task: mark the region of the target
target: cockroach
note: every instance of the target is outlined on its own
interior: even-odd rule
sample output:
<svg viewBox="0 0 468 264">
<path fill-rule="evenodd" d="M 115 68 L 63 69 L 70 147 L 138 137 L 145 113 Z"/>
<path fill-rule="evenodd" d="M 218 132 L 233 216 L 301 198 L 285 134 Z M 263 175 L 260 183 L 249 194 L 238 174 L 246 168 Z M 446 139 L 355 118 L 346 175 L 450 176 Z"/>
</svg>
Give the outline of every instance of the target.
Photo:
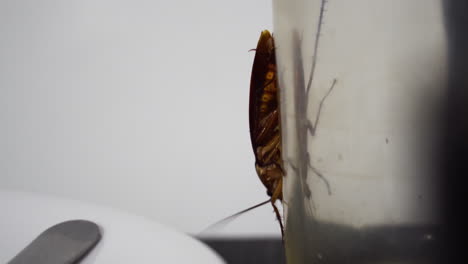
<svg viewBox="0 0 468 264">
<path fill-rule="evenodd" d="M 268 30 L 261 31 L 261 35 L 257 45 L 252 71 L 250 86 L 249 115 L 250 137 L 253 150 L 255 157 L 255 168 L 258 176 L 267 190 L 267 194 L 271 197 L 269 201 L 272 205 L 280 225 L 282 235 L 284 236 L 284 229 L 282 220 L 278 209 L 274 203 L 278 200 L 283 201 L 283 194 L 282 190 L 284 173 L 281 155 L 281 136 L 280 119 L 279 96 L 279 88 L 277 76 L 277 68 L 275 54 L 274 38 Z"/>
<path fill-rule="evenodd" d="M 281 215 L 275 203 L 278 200 L 283 202 L 283 178 L 285 175 L 281 153 L 282 149 L 281 124 L 280 119 L 279 88 L 277 73 L 274 39 L 272 35 L 268 30 L 262 31 L 257 45 L 251 74 L 249 108 L 249 118 L 250 136 L 252 147 L 255 157 L 255 167 L 257 175 L 267 190 L 267 194 L 270 199 L 223 219 L 212 225 L 205 230 L 232 220 L 236 217 L 246 212 L 268 203 L 271 203 L 280 226 L 282 236 L 284 239 L 284 227 Z M 320 113 L 324 102 L 333 89 L 338 80 L 334 79 L 329 89 L 320 102 L 317 115 L 314 123 L 308 120 L 307 125 L 299 130 L 305 132 L 309 131 L 312 136 L 314 136 L 319 120 Z M 325 178 L 317 169 L 312 166 L 309 158 L 308 165 L 317 176 L 323 180 L 328 190 L 329 194 L 331 194 L 329 183 Z M 314 62 L 307 87 L 303 92 L 302 98 L 309 98 L 308 96 L 313 78 Z M 306 108 L 299 109 L 298 112 L 305 112 L 308 101 L 297 104 Z M 306 148 L 301 151 L 303 157 L 310 157 Z M 306 134 L 302 134 L 302 142 L 307 142 Z M 290 164 L 293 170 L 297 171 L 299 169 Z M 303 84 L 303 75 L 298 81 Z M 307 144 L 300 144 L 306 147 Z M 302 68 L 298 71 L 302 73 Z M 306 120 L 306 116 L 301 118 Z M 307 164 L 305 161 L 301 164 Z M 310 193 L 305 196 L 309 197 Z"/>
<path fill-rule="evenodd" d="M 284 240 L 284 227 L 281 215 L 275 203 L 278 200 L 283 202 L 283 178 L 285 175 L 281 153 L 282 149 L 281 124 L 280 119 L 279 86 L 278 81 L 274 39 L 272 35 L 267 29 L 261 32 L 257 46 L 252 69 L 250 87 L 249 110 L 249 118 L 250 136 L 252 147 L 255 157 L 255 167 L 257 175 L 267 190 L 267 194 L 271 198 L 267 200 L 223 219 L 205 229 L 202 233 L 218 225 L 227 223 L 227 222 L 244 213 L 268 203 L 271 203 L 280 226 L 282 237 Z M 320 101 L 317 114 L 314 123 L 304 117 L 301 118 L 307 121 L 307 125 L 298 130 L 308 132 L 314 137 L 317 128 L 321 111 L 325 100 L 331 92 L 338 80 L 334 79 L 326 94 Z M 314 49 L 314 59 L 307 87 L 300 98 L 308 98 L 313 79 L 318 47 L 318 38 L 320 33 L 323 15 L 323 1 L 319 21 L 319 26 Z M 307 149 L 302 151 L 304 157 L 308 157 L 308 166 L 317 176 L 323 180 L 326 185 L 329 194 L 331 195 L 330 187 L 328 182 L 325 178 L 317 169 L 312 166 Z M 297 112 L 304 112 L 307 107 L 308 100 L 297 105 L 299 106 L 306 106 Z M 302 75 L 297 80 L 304 85 L 304 79 Z M 302 142 L 307 142 L 305 133 L 302 137 Z M 293 170 L 298 171 L 298 168 L 290 164 Z M 303 72 L 302 67 L 298 67 L 298 73 Z M 310 196 L 310 191 L 306 197 Z M 300 144 L 306 146 L 308 144 Z"/>
<path fill-rule="evenodd" d="M 283 194 L 282 190 L 285 173 L 281 152 L 282 152 L 282 141 L 280 115 L 279 92 L 280 88 L 278 82 L 276 61 L 274 39 L 269 31 L 265 30 L 261 32 L 257 46 L 251 75 L 249 109 L 249 119 L 251 143 L 255 156 L 255 166 L 257 174 L 263 184 L 267 188 L 267 193 L 270 197 L 269 201 L 272 205 L 280 225 L 282 235 L 284 239 L 284 228 L 281 216 L 275 202 L 278 200 L 283 202 Z M 333 89 L 337 81 L 335 78 L 330 87 L 325 95 L 321 100 L 318 107 L 318 111 L 314 123 L 308 120 L 306 128 L 299 131 L 309 131 L 313 137 L 317 128 L 322 107 L 325 100 Z M 314 61 L 309 81 L 301 99 L 309 98 L 309 92 L 312 84 L 313 72 L 315 65 Z M 317 169 L 312 166 L 309 159 L 308 164 L 314 173 L 325 182 L 330 195 L 331 193 L 329 183 L 325 178 Z M 299 104 L 307 106 L 299 112 L 306 113 L 308 100 L 306 104 Z M 307 142 L 305 136 L 300 142 Z M 309 157 L 307 149 L 304 156 Z M 314 49 L 315 54 L 314 58 L 316 58 L 317 49 Z M 307 120 L 305 116 L 302 120 Z"/>
<path fill-rule="evenodd" d="M 280 126 L 278 86 L 274 41 L 273 37 L 267 29 L 261 32 L 257 47 L 252 70 L 250 86 L 249 115 L 250 136 L 252 146 L 255 156 L 255 166 L 257 174 L 261 181 L 267 189 L 267 193 L 271 198 L 263 202 L 223 219 L 208 227 L 203 232 L 214 227 L 232 220 L 236 217 L 246 212 L 268 203 L 272 203 L 275 213 L 280 225 L 282 237 L 284 237 L 284 231 L 282 219 L 278 209 L 274 203 L 278 200 L 282 201 L 283 197 L 282 189 L 284 172 L 283 167 L 283 162 L 281 158 L 281 135 Z"/>
</svg>

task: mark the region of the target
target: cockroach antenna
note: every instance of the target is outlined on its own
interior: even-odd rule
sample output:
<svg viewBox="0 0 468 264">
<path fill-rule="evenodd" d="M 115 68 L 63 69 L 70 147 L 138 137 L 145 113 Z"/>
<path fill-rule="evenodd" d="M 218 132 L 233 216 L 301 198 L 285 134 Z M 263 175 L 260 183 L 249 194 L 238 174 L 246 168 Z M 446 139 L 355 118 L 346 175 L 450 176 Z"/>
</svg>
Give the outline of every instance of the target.
<svg viewBox="0 0 468 264">
<path fill-rule="evenodd" d="M 265 201 L 257 204 L 248 208 L 238 212 L 234 214 L 224 218 L 212 224 L 199 233 L 201 234 L 204 233 L 212 229 L 218 228 L 226 225 L 235 219 L 239 216 L 247 212 L 257 208 L 271 202 L 271 199 L 269 199 Z"/>
</svg>

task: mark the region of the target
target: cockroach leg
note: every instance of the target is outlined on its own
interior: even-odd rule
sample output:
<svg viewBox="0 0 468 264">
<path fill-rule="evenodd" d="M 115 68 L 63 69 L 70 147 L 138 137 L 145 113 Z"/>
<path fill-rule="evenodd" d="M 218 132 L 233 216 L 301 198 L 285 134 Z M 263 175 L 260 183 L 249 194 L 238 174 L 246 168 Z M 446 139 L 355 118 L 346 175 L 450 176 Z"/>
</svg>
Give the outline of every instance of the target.
<svg viewBox="0 0 468 264">
<path fill-rule="evenodd" d="M 263 119 L 261 120 L 259 125 L 262 129 L 258 132 L 256 139 L 257 142 L 261 142 L 265 139 L 263 138 L 269 134 L 267 133 L 271 133 L 272 129 L 273 129 L 278 126 L 279 114 L 277 110 L 275 110 L 269 114 Z"/>
<path fill-rule="evenodd" d="M 327 189 L 328 195 L 332 195 L 330 184 L 329 182 L 323 175 L 319 170 L 312 166 L 309 153 L 307 153 L 308 165 L 311 170 L 325 183 Z"/>
<path fill-rule="evenodd" d="M 275 204 L 276 200 L 280 199 L 281 201 L 282 197 L 281 198 L 282 190 L 282 181 L 281 179 L 276 187 L 274 192 L 271 197 L 271 203 L 274 209 L 276 216 L 277 220 L 279 221 L 282 235 L 283 239 L 284 237 L 284 227 L 283 225 L 281 216 L 278 209 Z"/>
<path fill-rule="evenodd" d="M 274 203 L 272 201 L 272 205 L 274 209 L 276 216 L 277 220 L 279 221 L 281 232 L 282 237 L 284 240 L 284 228 L 281 218 L 281 216 L 278 209 Z"/>
<path fill-rule="evenodd" d="M 315 134 L 320 118 L 321 112 L 324 102 L 326 99 L 330 94 L 335 86 L 337 82 L 337 79 L 335 78 L 332 83 L 330 87 L 325 95 L 321 100 L 319 104 L 318 111 L 315 118 L 315 122 L 313 123 L 309 120 L 307 120 L 307 128 L 311 135 L 311 136 L 315 136 Z"/>
<path fill-rule="evenodd" d="M 306 181 L 304 183 L 302 177 L 301 180 L 301 185 L 303 193 L 305 196 L 306 197 L 310 200 L 311 194 L 310 188 Z M 296 175 L 299 174 L 299 169 L 292 164 L 292 162 L 288 161 L 287 163 L 295 173 Z"/>
<path fill-rule="evenodd" d="M 282 188 L 283 184 L 282 183 L 282 179 L 280 178 L 271 197 L 271 199 L 273 203 L 277 201 L 275 200 L 282 200 Z"/>
<path fill-rule="evenodd" d="M 269 141 L 266 145 L 262 147 L 258 147 L 257 152 L 258 150 L 259 156 L 263 161 L 263 162 L 267 164 L 275 161 L 274 157 L 280 153 L 280 146 L 281 142 L 280 139 L 280 135 L 277 135 Z"/>
<path fill-rule="evenodd" d="M 294 165 L 293 164 L 292 162 L 287 159 L 286 161 L 287 161 L 286 163 L 290 166 L 293 171 L 297 174 L 299 169 Z"/>
</svg>

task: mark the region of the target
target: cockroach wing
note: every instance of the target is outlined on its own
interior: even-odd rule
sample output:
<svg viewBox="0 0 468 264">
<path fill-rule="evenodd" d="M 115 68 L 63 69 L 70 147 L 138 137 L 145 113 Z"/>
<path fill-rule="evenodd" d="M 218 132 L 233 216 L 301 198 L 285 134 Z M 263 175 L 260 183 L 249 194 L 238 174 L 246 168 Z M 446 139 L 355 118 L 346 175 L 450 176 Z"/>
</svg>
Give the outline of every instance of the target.
<svg viewBox="0 0 468 264">
<path fill-rule="evenodd" d="M 257 147 L 263 143 L 259 141 L 259 136 L 266 127 L 262 124 L 262 120 L 265 120 L 267 116 L 277 109 L 277 90 L 276 69 L 276 65 L 274 49 L 274 43 L 273 38 L 269 31 L 263 30 L 257 45 L 256 52 L 252 69 L 250 88 L 249 113 L 250 136 L 253 149 L 255 153 Z"/>
</svg>

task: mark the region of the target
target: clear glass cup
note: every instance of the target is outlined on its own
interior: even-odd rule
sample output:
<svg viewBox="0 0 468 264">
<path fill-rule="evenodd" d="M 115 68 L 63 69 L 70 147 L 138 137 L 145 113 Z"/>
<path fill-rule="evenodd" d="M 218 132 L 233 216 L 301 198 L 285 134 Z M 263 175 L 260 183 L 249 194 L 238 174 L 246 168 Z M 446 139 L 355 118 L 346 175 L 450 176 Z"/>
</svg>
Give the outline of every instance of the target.
<svg viewBox="0 0 468 264">
<path fill-rule="evenodd" d="M 284 187 L 284 207 L 286 226 L 285 244 L 288 263 L 430 263 L 436 260 L 440 243 L 440 194 L 438 178 L 441 110 L 446 91 L 447 71 L 447 48 L 442 2 L 437 0 L 393 1 L 362 0 L 358 1 L 334 0 L 274 0 L 273 4 L 274 22 L 274 34 L 279 77 L 283 156 L 286 173 Z"/>
</svg>

